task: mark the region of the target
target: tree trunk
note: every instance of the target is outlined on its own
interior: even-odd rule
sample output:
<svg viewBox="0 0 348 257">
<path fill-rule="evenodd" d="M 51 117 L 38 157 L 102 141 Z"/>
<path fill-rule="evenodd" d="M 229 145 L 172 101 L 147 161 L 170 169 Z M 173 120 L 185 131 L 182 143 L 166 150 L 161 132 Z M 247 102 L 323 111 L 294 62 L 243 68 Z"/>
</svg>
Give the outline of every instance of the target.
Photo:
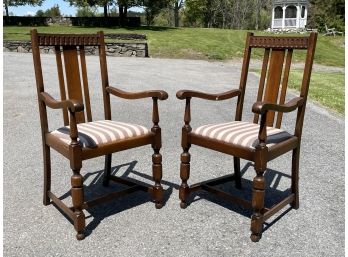
<svg viewBox="0 0 348 257">
<path fill-rule="evenodd" d="M 9 15 L 8 6 L 8 0 L 6 0 L 4 1 L 5 5 L 6 17 L 10 16 Z"/>
<path fill-rule="evenodd" d="M 255 16 L 256 14 L 255 19 L 255 30 L 258 30 L 260 25 L 259 25 L 261 18 L 261 0 L 256 0 L 256 12 Z"/>
<path fill-rule="evenodd" d="M 128 14 L 128 7 L 126 4 L 124 7 L 124 11 L 123 15 L 124 13 L 124 18 L 127 18 Z"/>
<path fill-rule="evenodd" d="M 105 18 L 109 16 L 108 15 L 107 3 L 103 6 L 104 12 L 104 16 Z"/>
<path fill-rule="evenodd" d="M 119 5 L 119 14 L 120 22 L 120 26 L 123 27 L 126 25 L 126 21 L 128 9 L 128 6 L 126 5 Z"/>
<path fill-rule="evenodd" d="M 179 2 L 175 1 L 174 12 L 174 17 L 175 27 L 179 27 L 179 8 L 180 8 L 178 3 Z"/>
<path fill-rule="evenodd" d="M 123 9 L 124 11 L 123 6 L 124 5 L 119 5 L 119 15 L 120 19 L 122 19 L 124 15 Z"/>
</svg>

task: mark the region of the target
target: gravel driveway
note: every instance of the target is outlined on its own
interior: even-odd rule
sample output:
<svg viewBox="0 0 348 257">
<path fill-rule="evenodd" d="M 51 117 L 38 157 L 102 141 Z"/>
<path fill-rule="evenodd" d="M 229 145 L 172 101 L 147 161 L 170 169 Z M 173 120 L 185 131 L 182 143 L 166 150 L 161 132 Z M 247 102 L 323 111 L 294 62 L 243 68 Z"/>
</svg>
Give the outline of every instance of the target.
<svg viewBox="0 0 348 257">
<path fill-rule="evenodd" d="M 181 88 L 202 90 L 210 92 L 221 92 L 238 87 L 241 64 L 190 60 L 176 60 L 141 58 L 107 58 L 110 84 L 129 91 L 153 89 L 165 89 L 169 94 L 169 100 L 160 103 L 160 123 L 163 135 L 163 185 L 166 192 L 166 206 L 157 211 L 148 196 L 142 193 L 136 193 L 86 212 L 88 237 L 82 241 L 75 240 L 75 232 L 72 225 L 51 205 L 46 207 L 42 205 L 43 168 L 38 110 L 32 59 L 30 54 L 4 53 L 4 220 L 4 256 L 74 256 L 207 256 L 211 257 L 232 256 L 344 256 L 344 119 L 314 104 L 308 105 L 304 126 L 300 172 L 300 210 L 291 210 L 268 227 L 259 243 L 252 243 L 249 238 L 250 213 L 237 206 L 225 203 L 206 194 L 198 194 L 192 204 L 185 210 L 180 209 L 178 195 L 180 156 L 180 135 L 183 122 L 184 102 L 176 99 L 175 92 Z M 192 157 L 190 184 L 233 172 L 233 157 L 193 146 L 191 151 Z M 113 172 L 120 176 L 125 175 L 150 183 L 152 150 L 149 146 L 113 154 Z M 235 100 L 213 102 L 193 99 L 192 104 L 192 127 L 211 122 L 229 121 L 234 118 Z M 151 100 L 123 100 L 114 98 L 112 102 L 113 120 L 134 122 L 151 127 Z M 279 199 L 290 184 L 290 155 L 288 154 L 271 162 L 266 173 L 267 185 L 266 198 Z M 52 158 L 52 191 L 68 200 L 71 171 L 67 160 L 53 151 Z M 88 199 L 103 190 L 101 180 L 104 162 L 103 157 L 83 162 L 82 174 L 85 178 L 86 194 Z M 98 65 L 98 57 L 87 57 L 92 103 L 93 119 L 103 118 L 101 89 Z M 54 55 L 42 55 L 47 90 L 56 98 L 59 94 Z M 250 73 L 244 110 L 244 120 L 251 120 L 251 106 L 256 96 L 258 76 Z M 242 162 L 243 172 L 243 191 L 238 193 L 250 198 L 251 180 L 255 173 L 249 162 Z M 50 111 L 49 116 L 50 130 L 63 125 L 61 111 Z M 295 119 L 294 115 L 286 115 L 284 128 L 292 131 Z M 235 191 L 231 186 L 228 191 Z"/>
</svg>

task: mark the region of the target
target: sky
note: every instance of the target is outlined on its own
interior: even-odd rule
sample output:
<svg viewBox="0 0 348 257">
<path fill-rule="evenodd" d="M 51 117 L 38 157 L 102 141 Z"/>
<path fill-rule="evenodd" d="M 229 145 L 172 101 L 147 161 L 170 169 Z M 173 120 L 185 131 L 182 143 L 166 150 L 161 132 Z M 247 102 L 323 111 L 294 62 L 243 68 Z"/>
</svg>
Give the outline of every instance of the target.
<svg viewBox="0 0 348 257">
<path fill-rule="evenodd" d="M 63 0 L 45 0 L 41 6 L 32 6 L 28 5 L 15 7 L 9 7 L 9 12 L 11 12 L 15 15 L 18 16 L 35 15 L 36 12 L 41 9 L 43 11 L 48 9 L 52 7 L 57 4 L 58 4 L 59 7 L 61 12 L 64 16 L 71 16 L 69 15 L 75 16 L 77 7 L 71 6 L 70 6 L 68 2 Z M 131 10 L 136 11 L 140 11 L 143 9 L 139 8 L 131 8 Z M 103 12 L 103 8 L 98 8 L 98 12 Z M 3 10 L 4 12 L 4 7 Z"/>
</svg>

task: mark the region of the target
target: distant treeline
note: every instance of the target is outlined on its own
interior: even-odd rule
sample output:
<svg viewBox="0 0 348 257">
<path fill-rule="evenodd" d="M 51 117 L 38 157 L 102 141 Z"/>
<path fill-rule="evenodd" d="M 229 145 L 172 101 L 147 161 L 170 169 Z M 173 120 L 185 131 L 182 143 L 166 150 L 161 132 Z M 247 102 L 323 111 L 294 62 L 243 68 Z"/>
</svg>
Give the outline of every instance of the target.
<svg viewBox="0 0 348 257">
<path fill-rule="evenodd" d="M 234 29 L 265 29 L 270 27 L 272 11 L 272 0 L 87 0 L 64 0 L 79 8 L 74 16 L 81 17 L 119 17 L 121 24 L 126 24 L 127 17 L 134 16 L 140 17 L 142 24 L 162 26 L 207 27 Z M 320 31 L 325 29 L 325 24 L 329 27 L 334 27 L 339 30 L 344 31 L 345 7 L 345 0 L 308 0 L 308 21 L 307 23 L 310 28 L 316 28 Z M 25 4 L 40 5 L 45 0 L 5 0 L 4 3 L 7 16 L 9 15 L 8 10 L 8 6 L 16 6 Z M 56 17 L 61 15 L 58 4 L 47 10 L 39 10 L 35 16 L 41 17 L 43 16 Z M 136 13 L 129 11 L 133 7 L 141 7 L 143 11 Z M 97 7 L 104 7 L 103 13 L 99 13 Z"/>
</svg>

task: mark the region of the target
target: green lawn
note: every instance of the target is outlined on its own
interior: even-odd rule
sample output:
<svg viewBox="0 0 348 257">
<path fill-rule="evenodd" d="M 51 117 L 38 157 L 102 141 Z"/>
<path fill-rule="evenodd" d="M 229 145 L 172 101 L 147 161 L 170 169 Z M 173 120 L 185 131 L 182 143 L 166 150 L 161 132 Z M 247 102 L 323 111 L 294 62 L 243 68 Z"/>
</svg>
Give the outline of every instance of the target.
<svg viewBox="0 0 348 257">
<path fill-rule="evenodd" d="M 313 72 L 311 78 L 309 90 L 309 97 L 313 100 L 318 102 L 321 104 L 342 114 L 344 113 L 345 104 L 344 73 L 335 73 L 317 72 Z M 299 90 L 302 80 L 303 72 L 297 71 L 295 70 L 290 73 L 289 80 L 289 87 L 294 89 Z"/>
<path fill-rule="evenodd" d="M 245 35 L 247 31 L 239 30 L 215 29 L 193 28 L 179 28 L 143 27 L 135 29 L 95 28 L 56 26 L 48 26 L 44 27 L 37 27 L 39 32 L 58 33 L 93 33 L 102 29 L 106 33 L 138 33 L 147 34 L 150 56 L 154 57 L 171 58 L 201 59 L 226 60 L 236 58 L 242 58 L 244 49 Z M 325 37 L 320 35 L 318 40 L 317 49 L 315 57 L 315 63 L 332 66 L 344 67 L 344 37 Z M 4 29 L 4 40 L 29 40 L 29 35 L 30 27 L 7 26 Z M 304 54 L 301 50 L 299 53 L 294 55 L 294 60 L 299 62 L 304 60 Z M 261 58 L 263 52 L 259 51 L 255 51 L 252 58 Z M 261 31 L 256 34 L 266 34 Z"/>
</svg>

